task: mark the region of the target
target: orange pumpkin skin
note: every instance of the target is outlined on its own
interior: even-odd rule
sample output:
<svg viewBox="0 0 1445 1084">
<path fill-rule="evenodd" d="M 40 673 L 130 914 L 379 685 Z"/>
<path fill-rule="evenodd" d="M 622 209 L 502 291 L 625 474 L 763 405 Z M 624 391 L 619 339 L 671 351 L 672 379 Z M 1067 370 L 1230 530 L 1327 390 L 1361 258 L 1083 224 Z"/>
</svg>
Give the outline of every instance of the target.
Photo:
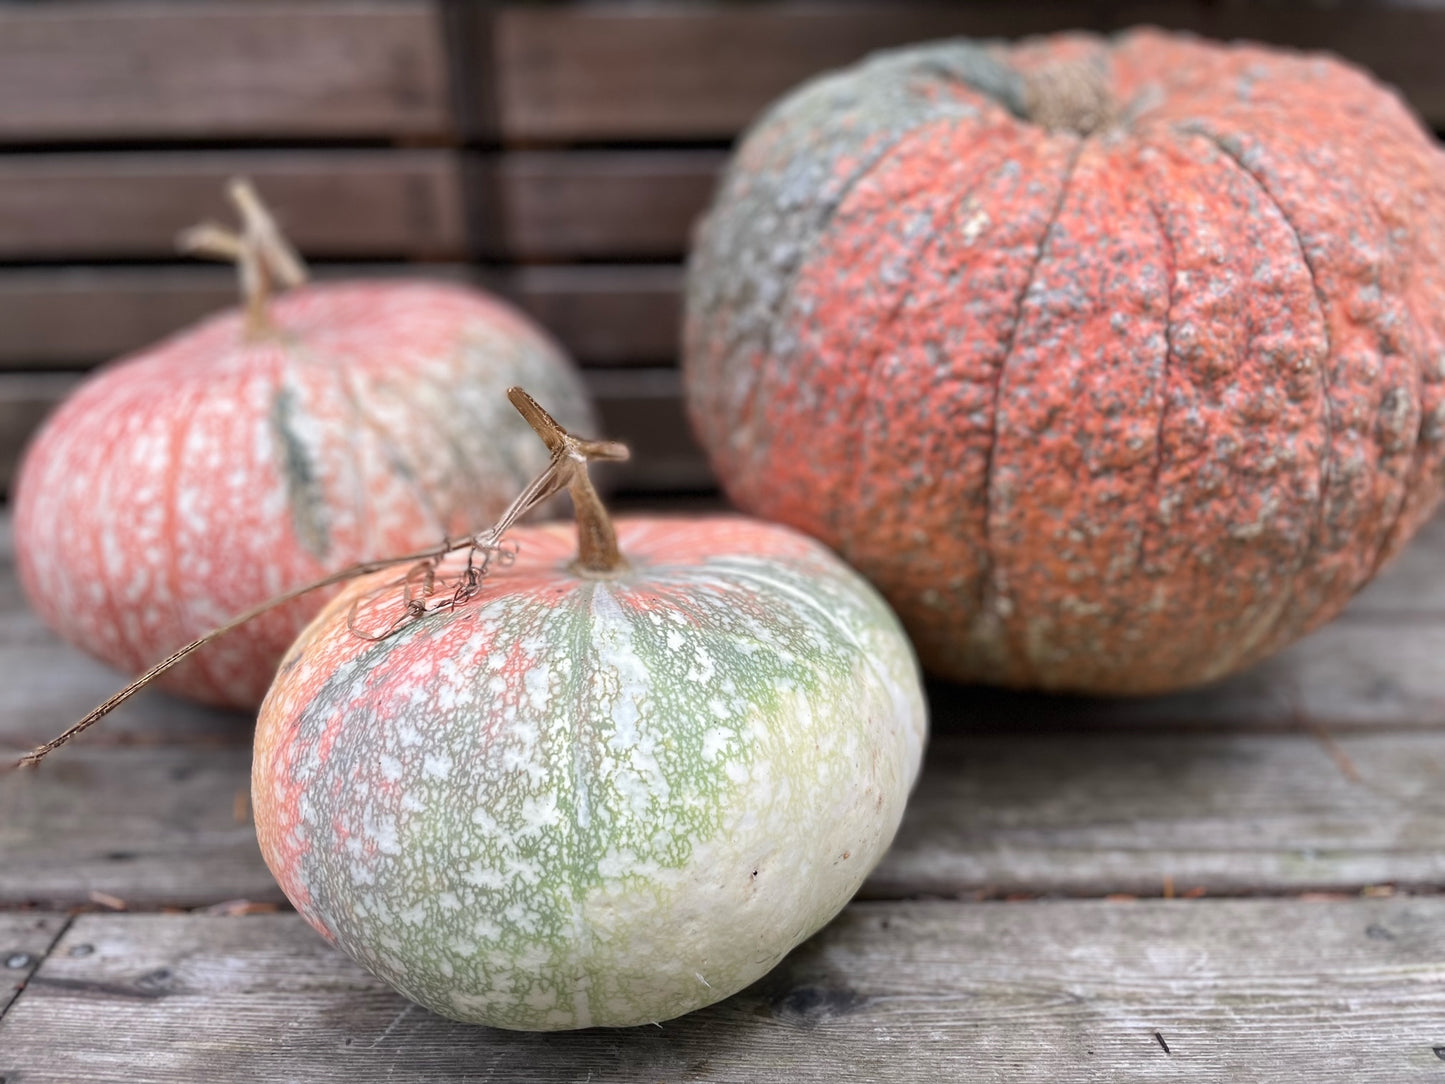
<svg viewBox="0 0 1445 1084">
<path fill-rule="evenodd" d="M 587 432 L 594 422 L 580 379 L 552 342 L 512 308 L 475 290 L 446 284 L 373 281 L 302 286 L 270 303 L 274 334 L 248 339 L 238 309 L 220 314 L 92 377 L 47 420 L 27 451 L 17 482 L 14 526 L 19 577 L 38 614 L 72 644 L 132 673 L 256 603 L 361 560 L 400 554 L 486 527 L 547 461 L 547 452 L 506 401 L 505 388 L 520 382 L 557 405 L 558 418 Z M 216 705 L 250 708 L 260 703 L 286 647 L 334 591 L 316 593 L 262 616 L 197 655 L 162 681 L 171 690 Z"/>
<path fill-rule="evenodd" d="M 700 230 L 688 281 L 684 373 L 693 424 L 731 498 L 744 510 L 803 529 L 828 543 L 877 584 L 903 618 L 929 671 L 956 680 L 1105 693 L 1149 693 L 1201 683 L 1258 661 L 1334 615 L 1427 518 L 1440 497 L 1445 426 L 1445 171 L 1438 149 L 1394 95 L 1336 60 L 1141 31 L 1108 40 L 1077 34 L 1006 46 L 948 42 L 890 53 L 803 87 L 766 114 L 744 141 Z M 1101 125 L 1069 124 L 1098 111 L 1091 78 L 1116 111 Z M 1051 128 L 1028 116 L 1064 117 Z"/>
</svg>

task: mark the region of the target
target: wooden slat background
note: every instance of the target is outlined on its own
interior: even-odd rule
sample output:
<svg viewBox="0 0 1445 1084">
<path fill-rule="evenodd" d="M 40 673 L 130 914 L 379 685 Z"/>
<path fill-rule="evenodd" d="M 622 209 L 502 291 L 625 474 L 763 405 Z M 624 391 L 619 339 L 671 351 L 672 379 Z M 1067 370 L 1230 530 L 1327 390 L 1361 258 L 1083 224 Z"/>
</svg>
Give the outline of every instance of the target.
<svg viewBox="0 0 1445 1084">
<path fill-rule="evenodd" d="M 321 274 L 430 274 L 459 276 L 504 292 L 544 322 L 588 369 L 613 370 L 595 381 L 613 435 L 640 446 L 623 484 L 637 493 L 709 487 L 710 477 L 686 430 L 674 377 L 680 310 L 680 260 L 733 137 L 768 101 L 808 76 L 884 47 L 941 35 L 1014 35 L 1080 27 L 1111 31 L 1140 21 L 1336 50 L 1395 82 L 1430 124 L 1445 125 L 1445 10 L 1438 4 L 1123 3 L 1110 0 L 988 0 L 959 4 L 858 2 L 506 4 L 448 0 L 112 0 L 0 1 L 0 489 L 40 414 L 69 386 L 56 372 L 83 369 L 139 347 L 230 301 L 225 271 L 179 260 L 172 248 L 175 232 L 201 218 L 227 215 L 220 185 L 232 174 L 252 175 Z"/>
<path fill-rule="evenodd" d="M 8 3 L 0 8 L 0 140 L 11 144 L 228 139 L 445 139 L 454 134 L 443 41 L 434 7 L 405 0 L 285 0 L 267 4 L 179 3 L 162 0 L 61 0 L 53 3 Z"/>
</svg>

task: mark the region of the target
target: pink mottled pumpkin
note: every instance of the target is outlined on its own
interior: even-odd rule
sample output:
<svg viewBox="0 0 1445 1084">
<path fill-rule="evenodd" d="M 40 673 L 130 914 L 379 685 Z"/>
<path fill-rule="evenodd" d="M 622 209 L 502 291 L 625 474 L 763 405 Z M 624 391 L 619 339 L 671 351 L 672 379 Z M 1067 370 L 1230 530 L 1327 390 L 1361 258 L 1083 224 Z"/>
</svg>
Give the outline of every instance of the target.
<svg viewBox="0 0 1445 1084">
<path fill-rule="evenodd" d="M 444 284 L 361 281 L 299 287 L 270 303 L 268 332 L 249 332 L 241 310 L 228 311 L 103 371 L 85 383 L 46 423 L 27 452 L 17 484 L 15 534 L 20 577 L 33 606 L 67 641 L 132 673 L 250 606 L 362 559 L 396 555 L 486 526 L 547 462 L 547 453 L 505 400 L 504 388 L 522 382 L 544 395 L 567 424 L 591 425 L 590 410 L 578 377 L 551 341 L 512 308 L 473 289 Z M 251 708 L 261 701 L 285 647 L 326 600 L 324 595 L 292 603 L 257 619 L 187 662 L 164 681 L 171 689 L 214 704 Z"/>
<path fill-rule="evenodd" d="M 740 147 L 700 232 L 687 283 L 686 383 L 694 425 L 732 499 L 743 509 L 802 529 L 827 542 L 878 585 L 900 614 L 929 670 L 954 679 L 1095 692 L 1149 693 L 1207 681 L 1263 658 L 1334 615 L 1405 542 L 1439 502 L 1445 454 L 1445 159 L 1395 94 L 1340 61 L 1241 44 L 1225 46 L 1143 29 L 1110 39 L 1077 34 L 1010 45 L 945 42 L 892 52 L 805 85 L 764 115 Z"/>
</svg>

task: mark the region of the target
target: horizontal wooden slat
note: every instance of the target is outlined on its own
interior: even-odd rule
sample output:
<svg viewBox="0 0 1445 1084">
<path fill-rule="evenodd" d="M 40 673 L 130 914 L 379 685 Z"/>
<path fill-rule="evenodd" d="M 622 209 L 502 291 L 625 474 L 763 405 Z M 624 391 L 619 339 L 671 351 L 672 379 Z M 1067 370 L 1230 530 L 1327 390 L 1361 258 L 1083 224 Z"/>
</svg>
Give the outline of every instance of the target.
<svg viewBox="0 0 1445 1084">
<path fill-rule="evenodd" d="M 62 906 L 83 905 L 97 892 L 140 908 L 200 906 L 238 897 L 277 900 L 282 898 L 261 859 L 247 805 L 251 751 L 248 743 L 219 746 L 165 745 L 84 749 L 77 746 L 38 769 L 0 776 L 0 905 L 38 902 Z"/>
<path fill-rule="evenodd" d="M 600 412 L 602 429 L 607 436 L 629 445 L 632 457 L 628 462 L 597 471 L 599 478 L 615 478 L 616 486 L 623 489 L 678 490 L 708 489 L 715 485 L 713 475 L 694 439 L 685 415 L 678 370 L 672 369 L 637 369 L 629 370 L 590 370 L 584 373 Z"/>
<path fill-rule="evenodd" d="M 0 1071 L 28 1084 L 86 1082 L 411 1081 L 689 1080 L 702 1082 L 963 1080 L 1145 1082 L 1331 1081 L 1388 1084 L 1439 1080 L 1445 1011 L 1445 900 L 1399 899 L 1304 904 L 1271 900 L 1136 903 L 857 904 L 790 956 L 772 974 L 728 1001 L 655 1027 L 539 1034 L 458 1025 L 408 1003 L 327 945 L 294 914 L 245 917 L 82 915 L 67 930 L 0 1025 Z"/>
<path fill-rule="evenodd" d="M 930 746 L 925 771 L 891 852 L 862 890 L 870 898 L 1005 896 L 1018 893 L 1098 897 L 1119 892 L 1157 897 L 1169 891 L 1229 895 L 1313 891 L 1355 892 L 1377 883 L 1423 886 L 1445 884 L 1445 806 L 1437 800 L 1445 770 L 1445 734 L 1440 731 L 1339 734 L 1324 741 L 1309 732 L 1089 731 L 1002 735 L 952 731 L 944 720 Z M 235 819 L 238 798 L 249 785 L 250 751 L 246 745 L 112 745 L 103 731 L 53 755 L 42 767 L 0 780 L 0 903 L 76 904 L 98 890 L 140 908 L 203 905 L 232 897 L 279 900 L 248 825 Z M 27 719 L 30 736 L 49 737 L 72 719 Z M 237 720 L 230 740 L 246 740 L 245 727 Z"/>
<path fill-rule="evenodd" d="M 235 215 L 224 194 L 225 181 L 234 176 L 251 176 L 297 247 L 315 257 L 404 256 L 454 258 L 466 255 L 467 241 L 459 161 L 455 152 L 440 150 L 318 150 L 252 151 L 191 151 L 0 155 L 0 258 L 12 261 L 174 256 L 177 232 L 204 219 L 232 220 Z"/>
<path fill-rule="evenodd" d="M 434 259 L 472 255 L 528 261 L 677 258 L 686 251 L 692 223 L 708 201 L 724 155 L 715 151 L 629 151 L 525 152 L 499 155 L 445 150 L 296 149 L 32 154 L 0 155 L 0 260 L 27 261 L 171 257 L 178 231 L 205 218 L 232 218 L 222 188 L 231 176 L 251 176 L 300 251 L 314 258 L 409 256 Z M 466 199 L 474 201 L 475 239 L 468 242 Z"/>
<path fill-rule="evenodd" d="M 13 1000 L 36 970 L 65 926 L 66 918 L 52 914 L 21 913 L 0 913 L 0 1017 L 3 1017 Z"/>
<path fill-rule="evenodd" d="M 505 139 L 541 141 L 732 138 L 766 104 L 809 75 L 852 61 L 877 48 L 952 34 L 994 35 L 1031 32 L 1077 25 L 1087 5 L 1064 3 L 972 4 L 968 5 L 900 4 L 679 5 L 655 3 L 507 7 L 498 13 L 494 34 L 500 126 Z"/>
<path fill-rule="evenodd" d="M 268 138 L 443 138 L 451 133 L 445 58 L 434 4 L 401 0 L 292 0 L 262 4 L 198 4 L 127 0 L 121 2 L 7 3 L 0 7 L 0 142 L 33 144 L 78 141 Z"/>
<path fill-rule="evenodd" d="M 503 137 L 519 141 L 552 141 L 730 138 L 771 101 L 806 77 L 856 60 L 872 50 L 930 38 L 1014 36 L 1083 27 L 1107 31 L 1143 22 L 1194 29 L 1223 38 L 1243 36 L 1334 51 L 1372 67 L 1383 80 L 1397 84 L 1431 124 L 1445 124 L 1445 71 L 1438 62 L 1438 44 L 1445 32 L 1445 10 L 1407 5 L 1283 5 L 1022 0 L 1015 3 L 937 4 L 829 3 L 758 5 L 635 3 L 509 7 L 500 12 L 492 36 L 498 68 L 497 100 Z"/>
<path fill-rule="evenodd" d="M 691 435 L 682 406 L 679 372 L 672 369 L 638 369 L 634 370 L 591 370 L 586 376 L 608 437 L 629 443 L 633 454 L 629 462 L 608 467 L 605 476 L 620 490 L 645 491 L 710 488 L 712 477 Z M 0 375 L 0 489 L 8 491 L 25 444 L 47 414 L 84 378 L 71 373 L 4 373 Z"/>
<path fill-rule="evenodd" d="M 1074 895 L 1202 890 L 1209 894 L 1357 889 L 1374 883 L 1445 884 L 1445 807 L 1437 799 L 1445 766 L 1445 680 L 1436 662 L 1445 649 L 1445 617 L 1423 613 L 1414 625 L 1374 622 L 1367 614 L 1338 621 L 1262 668 L 1212 690 L 1120 705 L 941 687 L 932 690 L 934 734 L 923 776 L 892 851 L 864 890 L 875 897 L 1056 892 Z M 236 797 L 248 786 L 250 719 L 192 707 L 155 692 L 133 703 L 32 773 L 0 777 L 0 903 L 84 903 L 93 889 L 143 907 L 208 904 L 232 896 L 279 900 L 246 825 L 236 821 Z M 119 686 L 123 678 L 59 644 L 23 606 L 8 559 L 0 570 L 0 751 L 11 756 L 52 736 Z M 1419 553 L 1386 574 L 1382 595 L 1433 581 L 1445 534 L 1434 524 Z M 1418 704 L 1435 698 L 1434 716 L 1418 711 L 1408 729 L 1394 729 L 1402 689 Z"/>
<path fill-rule="evenodd" d="M 680 354 L 683 269 L 673 265 L 519 267 L 503 277 L 499 287 L 553 333 L 580 362 L 603 365 L 671 365 Z"/>
<path fill-rule="evenodd" d="M 0 271 L 0 368 L 84 368 L 146 346 L 200 318 L 237 302 L 236 275 L 228 268 L 198 262 L 180 266 L 23 268 Z M 485 271 L 453 263 L 313 265 L 317 279 L 334 279 L 364 276 L 419 276 L 471 280 L 508 297 L 534 316 L 580 363 L 614 366 L 671 365 L 679 350 L 681 269 L 671 265 L 600 265 L 510 268 Z"/>
<path fill-rule="evenodd" d="M 480 243 L 486 255 L 528 260 L 618 259 L 678 257 L 687 251 L 693 222 L 706 206 L 726 156 L 719 151 L 620 150 L 616 151 L 520 151 L 486 158 L 480 167 L 477 203 L 481 210 Z"/>
</svg>

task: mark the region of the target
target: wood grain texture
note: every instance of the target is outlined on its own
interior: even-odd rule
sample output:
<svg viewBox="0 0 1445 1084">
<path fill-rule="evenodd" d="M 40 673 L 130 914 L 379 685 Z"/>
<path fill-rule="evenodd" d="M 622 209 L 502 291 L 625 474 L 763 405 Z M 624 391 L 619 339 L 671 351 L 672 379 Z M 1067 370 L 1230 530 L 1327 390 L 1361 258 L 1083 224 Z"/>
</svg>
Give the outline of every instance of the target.
<svg viewBox="0 0 1445 1084">
<path fill-rule="evenodd" d="M 0 913 L 0 1019 L 4 1015 L 49 951 L 67 923 L 67 919 L 57 914 L 27 913 Z"/>
<path fill-rule="evenodd" d="M 516 268 L 500 282 L 500 288 L 556 336 L 581 363 L 614 366 L 671 366 L 680 352 L 682 269 L 675 265 L 653 265 L 616 265 L 540 266 Z"/>
<path fill-rule="evenodd" d="M 225 266 L 200 264 L 148 267 L 65 266 L 0 269 L 0 368 L 84 368 L 146 346 L 200 318 L 237 302 L 236 275 Z M 312 269 L 319 280 L 377 275 L 402 277 L 421 276 L 473 281 L 514 301 L 546 327 L 580 363 L 609 366 L 667 366 L 676 359 L 680 329 L 681 268 L 668 264 L 539 266 L 482 270 L 458 263 L 315 264 Z"/>
<path fill-rule="evenodd" d="M 1003 735 L 953 731 L 944 718 L 930 746 L 925 769 L 892 850 L 862 891 L 869 898 L 946 897 L 1164 895 L 1167 885 L 1214 895 L 1358 890 L 1384 882 L 1415 887 L 1445 884 L 1445 803 L 1439 798 L 1445 776 L 1445 738 L 1440 731 L 1338 734 L 1181 731 L 1057 731 Z M 143 737 L 96 730 L 33 771 L 0 778 L 0 905 L 84 903 L 96 889 L 141 908 L 205 905 L 233 897 L 274 900 L 280 897 L 257 851 L 251 826 L 235 821 L 236 795 L 249 787 L 248 721 L 236 716 L 229 734 L 215 722 L 190 745 L 115 745 Z M 71 720 L 28 721 L 26 729 L 47 737 Z"/>
<path fill-rule="evenodd" d="M 280 900 L 280 894 L 261 860 L 248 812 L 250 748 L 246 746 L 207 748 L 168 746 L 129 748 L 83 748 L 78 745 L 39 770 L 16 772 L 0 777 L 0 851 L 5 857 L 0 878 L 0 905 L 36 904 L 54 907 L 87 905 L 97 898 L 112 898 L 138 909 L 203 906 L 234 898 Z"/>
<path fill-rule="evenodd" d="M 331 949 L 294 914 L 247 917 L 82 915 L 73 922 L 0 1026 L 0 1074 L 30 1084 L 46 1082 L 337 1081 L 754 1081 L 758 1080 L 1199 1081 L 1438 1081 L 1445 1001 L 1445 900 L 1400 899 L 1310 904 L 1281 901 L 981 904 L 856 904 L 759 983 L 718 1005 L 656 1027 L 547 1034 L 514 1033 L 452 1023 L 407 1003 Z"/>
<path fill-rule="evenodd" d="M 473 200 L 479 211 L 479 248 L 484 255 L 530 261 L 557 261 L 581 259 L 676 258 L 686 252 L 693 222 L 707 205 L 726 154 L 711 150 L 574 150 L 570 151 L 517 151 L 484 159 L 477 169 Z"/>
<path fill-rule="evenodd" d="M 1342 6 L 1173 3 L 1027 2 L 956 5 L 916 4 L 669 5 L 663 3 L 512 7 L 500 11 L 491 38 L 497 60 L 499 124 L 504 137 L 520 141 L 730 139 L 767 104 L 804 78 L 851 62 L 874 50 L 929 38 L 1015 36 L 1078 28 L 1109 30 L 1144 23 L 1187 29 L 1226 39 L 1241 36 L 1335 52 L 1372 68 L 1383 80 L 1396 84 L 1431 124 L 1445 123 L 1445 82 L 1436 45 L 1445 29 L 1445 13 L 1436 6 L 1363 4 Z"/>
<path fill-rule="evenodd" d="M 573 7 L 505 7 L 498 14 L 493 36 L 497 66 L 497 105 L 503 138 L 538 141 L 696 139 L 730 139 L 766 104 L 811 74 L 851 62 L 872 50 L 922 39 L 961 34 L 984 36 L 1038 32 L 1092 22 L 1082 4 L 1046 3 L 957 5 L 905 4 L 680 5 L 616 3 Z"/>
<path fill-rule="evenodd" d="M 206 218 L 231 219 L 223 185 L 234 175 L 253 178 L 297 248 L 312 258 L 398 257 L 443 259 L 475 254 L 490 258 L 532 260 L 675 258 L 686 252 L 692 222 L 707 203 L 724 156 L 719 151 L 545 151 L 486 156 L 444 149 L 322 149 L 254 150 L 0 154 L 0 259 L 22 261 L 174 257 L 177 232 Z M 468 239 L 467 214 L 471 212 L 476 236 Z"/>
<path fill-rule="evenodd" d="M 452 131 L 442 40 L 433 4 L 401 0 L 288 0 L 265 4 L 179 4 L 139 0 L 114 3 L 93 1 L 0 6 L 0 142 L 36 144 L 72 141 L 299 138 L 446 138 Z"/>
<path fill-rule="evenodd" d="M 457 152 L 438 149 L 356 150 L 307 150 L 250 150 L 40 154 L 0 156 L 0 259 L 33 261 L 66 259 L 175 258 L 178 232 L 205 219 L 231 222 L 235 213 L 225 197 L 225 182 L 236 176 L 251 177 L 300 251 L 314 257 L 462 257 L 468 249 Z"/>
<path fill-rule="evenodd" d="M 1070 895 L 1161 894 L 1166 883 L 1218 893 L 1347 890 L 1387 882 L 1418 886 L 1444 883 L 1445 681 L 1438 665 L 1445 641 L 1436 568 L 1445 544 L 1445 523 L 1436 522 L 1416 547 L 1341 619 L 1265 666 L 1213 689 L 1154 700 L 1090 701 L 938 686 L 931 691 L 935 730 L 924 773 L 894 848 L 864 891 L 878 897 L 1056 892 Z M 247 787 L 250 718 L 199 709 L 160 694 L 146 694 L 35 772 L 0 778 L 0 904 L 83 902 L 95 887 L 141 906 L 212 903 L 232 895 L 276 899 L 247 826 L 233 824 L 235 795 Z M 121 677 L 58 642 L 24 607 L 10 561 L 7 532 L 0 533 L 0 751 L 18 753 L 53 735 L 121 685 Z M 1421 604 L 1408 624 L 1380 605 L 1396 597 Z M 110 860 L 111 852 L 133 853 L 143 840 L 144 859 Z"/>
</svg>

